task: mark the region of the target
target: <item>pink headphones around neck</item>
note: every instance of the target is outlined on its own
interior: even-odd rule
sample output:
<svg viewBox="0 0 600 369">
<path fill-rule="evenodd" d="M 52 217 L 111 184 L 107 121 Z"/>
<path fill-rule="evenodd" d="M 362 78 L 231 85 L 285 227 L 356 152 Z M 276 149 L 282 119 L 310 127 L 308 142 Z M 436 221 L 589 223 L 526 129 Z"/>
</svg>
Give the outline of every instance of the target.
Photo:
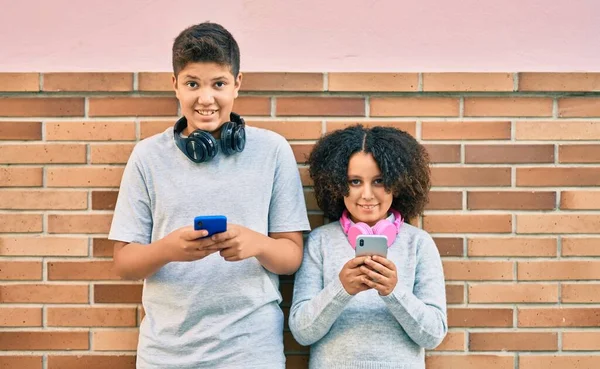
<svg viewBox="0 0 600 369">
<path fill-rule="evenodd" d="M 350 220 L 348 210 L 344 210 L 340 219 L 340 223 L 353 249 L 356 249 L 356 238 L 360 235 L 367 235 L 369 234 L 382 235 L 386 236 L 388 248 L 390 247 L 394 241 L 400 229 L 400 227 L 403 222 L 403 218 L 399 212 L 390 208 L 390 212 L 394 215 L 394 221 L 393 223 L 386 219 L 379 220 L 372 228 L 367 224 L 362 222 L 354 223 Z"/>
</svg>

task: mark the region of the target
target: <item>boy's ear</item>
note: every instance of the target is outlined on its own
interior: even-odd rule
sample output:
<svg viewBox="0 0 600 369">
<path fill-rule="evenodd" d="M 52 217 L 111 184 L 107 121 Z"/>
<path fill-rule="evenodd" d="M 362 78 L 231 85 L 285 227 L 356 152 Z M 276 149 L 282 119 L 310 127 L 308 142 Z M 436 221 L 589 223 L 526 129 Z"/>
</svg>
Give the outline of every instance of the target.
<svg viewBox="0 0 600 369">
<path fill-rule="evenodd" d="M 237 78 L 236 77 L 234 88 L 235 86 L 235 98 L 239 97 L 238 96 L 238 93 L 241 86 L 242 80 L 242 74 L 243 73 L 239 72 Z"/>
<path fill-rule="evenodd" d="M 172 82 L 173 88 L 177 96 L 178 93 L 177 86 L 177 78 L 173 73 L 172 78 Z"/>
</svg>

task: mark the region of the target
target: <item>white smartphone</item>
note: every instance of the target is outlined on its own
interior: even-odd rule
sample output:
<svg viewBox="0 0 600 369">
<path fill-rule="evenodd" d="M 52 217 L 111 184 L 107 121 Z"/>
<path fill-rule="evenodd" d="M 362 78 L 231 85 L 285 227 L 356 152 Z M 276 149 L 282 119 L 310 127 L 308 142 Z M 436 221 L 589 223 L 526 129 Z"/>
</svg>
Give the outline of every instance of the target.
<svg viewBox="0 0 600 369">
<path fill-rule="evenodd" d="M 380 235 L 359 235 L 356 240 L 355 256 L 380 255 L 378 256 L 387 257 L 387 237 Z"/>
</svg>

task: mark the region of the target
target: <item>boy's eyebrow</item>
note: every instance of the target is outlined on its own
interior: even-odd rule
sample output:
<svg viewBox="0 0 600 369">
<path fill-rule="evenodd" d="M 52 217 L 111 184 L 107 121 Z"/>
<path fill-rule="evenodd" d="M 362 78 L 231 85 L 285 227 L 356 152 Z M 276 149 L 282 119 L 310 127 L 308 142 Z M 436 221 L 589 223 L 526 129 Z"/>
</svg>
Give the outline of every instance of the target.
<svg viewBox="0 0 600 369">
<path fill-rule="evenodd" d="M 212 81 L 226 79 L 228 79 L 226 75 L 222 75 L 224 76 L 219 76 L 212 79 Z"/>
</svg>

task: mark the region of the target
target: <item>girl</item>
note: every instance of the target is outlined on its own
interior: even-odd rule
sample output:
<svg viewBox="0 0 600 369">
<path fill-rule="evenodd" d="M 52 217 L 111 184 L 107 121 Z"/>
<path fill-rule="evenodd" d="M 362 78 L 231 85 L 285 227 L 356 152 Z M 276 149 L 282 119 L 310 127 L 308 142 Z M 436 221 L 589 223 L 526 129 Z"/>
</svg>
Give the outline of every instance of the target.
<svg viewBox="0 0 600 369">
<path fill-rule="evenodd" d="M 318 141 L 309 157 L 310 171 L 318 204 L 329 219 L 339 219 L 316 229 L 310 233 L 304 253 L 303 263 L 296 275 L 293 300 L 289 321 L 291 332 L 300 345 L 312 345 L 309 368 L 394 368 L 411 369 L 424 368 L 424 349 L 431 349 L 440 344 L 447 332 L 445 285 L 442 265 L 438 250 L 428 233 L 405 222 L 422 213 L 430 189 L 429 160 L 425 149 L 410 135 L 394 128 L 382 127 L 366 128 L 359 125 L 330 133 Z M 355 257 L 356 237 L 361 234 L 382 234 L 387 236 L 388 246 L 387 258 L 376 256 Z"/>
</svg>

